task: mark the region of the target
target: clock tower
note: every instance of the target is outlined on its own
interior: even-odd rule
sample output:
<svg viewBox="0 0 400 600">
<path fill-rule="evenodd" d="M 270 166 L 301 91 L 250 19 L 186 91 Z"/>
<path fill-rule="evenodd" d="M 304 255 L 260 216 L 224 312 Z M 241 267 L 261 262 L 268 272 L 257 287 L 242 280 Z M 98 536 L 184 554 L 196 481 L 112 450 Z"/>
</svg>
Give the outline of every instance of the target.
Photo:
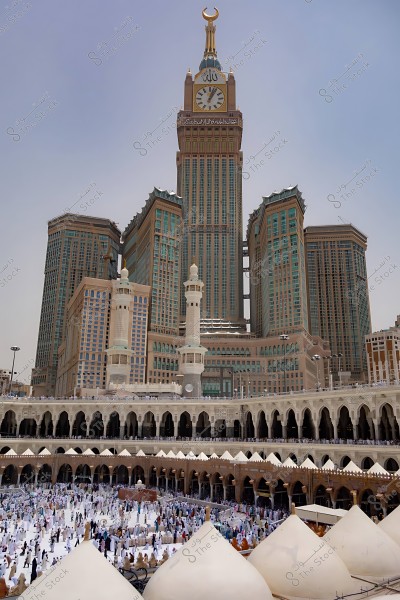
<svg viewBox="0 0 400 600">
<path fill-rule="evenodd" d="M 220 13 L 215 8 L 215 14 L 209 15 L 203 10 L 203 17 L 207 22 L 205 51 L 198 72 L 194 77 L 189 69 L 184 86 L 184 108 L 177 115 L 177 127 L 179 150 L 177 154 L 177 193 L 183 198 L 182 257 L 182 273 L 187 274 L 192 257 L 198 266 L 199 278 L 204 282 L 203 311 L 201 322 L 201 331 L 218 332 L 242 332 L 246 329 L 243 314 L 243 252 L 242 219 L 242 114 L 236 107 L 236 86 L 233 72 L 224 73 L 217 57 L 215 41 L 215 21 Z M 183 291 L 181 302 L 181 320 L 185 321 L 186 304 Z"/>
</svg>

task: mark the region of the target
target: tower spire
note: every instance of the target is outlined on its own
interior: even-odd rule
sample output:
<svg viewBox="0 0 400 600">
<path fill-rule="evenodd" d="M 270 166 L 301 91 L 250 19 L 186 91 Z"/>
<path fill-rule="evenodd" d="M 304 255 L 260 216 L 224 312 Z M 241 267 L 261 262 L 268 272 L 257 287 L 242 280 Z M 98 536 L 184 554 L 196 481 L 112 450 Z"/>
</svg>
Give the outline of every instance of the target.
<svg viewBox="0 0 400 600">
<path fill-rule="evenodd" d="M 207 7 L 202 12 L 202 17 L 208 22 L 205 28 L 206 32 L 206 41 L 204 55 L 204 59 L 211 58 L 216 58 L 217 56 L 215 40 L 215 29 L 214 21 L 219 17 L 219 12 L 217 8 L 213 8 L 216 11 L 214 15 L 210 15 L 206 13 Z"/>
</svg>

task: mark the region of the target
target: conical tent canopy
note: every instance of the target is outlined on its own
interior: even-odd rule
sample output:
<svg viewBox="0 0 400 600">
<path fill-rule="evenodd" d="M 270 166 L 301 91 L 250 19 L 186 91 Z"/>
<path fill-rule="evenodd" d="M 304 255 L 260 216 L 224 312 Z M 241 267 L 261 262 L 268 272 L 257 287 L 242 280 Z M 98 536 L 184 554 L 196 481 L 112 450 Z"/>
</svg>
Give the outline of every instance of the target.
<svg viewBox="0 0 400 600">
<path fill-rule="evenodd" d="M 249 459 L 246 456 L 242 451 L 241 451 L 237 453 L 237 455 L 232 459 L 236 462 L 248 462 Z"/>
<path fill-rule="evenodd" d="M 382 520 L 378 524 L 379 527 L 400 546 L 400 506 L 397 506 L 397 508 L 391 512 Z"/>
<path fill-rule="evenodd" d="M 72 448 L 69 448 L 65 453 L 67 455 L 75 455 L 79 454 Z"/>
<path fill-rule="evenodd" d="M 107 449 L 103 450 L 100 454 L 100 456 L 113 456 L 113 454 L 110 450 Z"/>
<path fill-rule="evenodd" d="M 96 454 L 90 449 L 86 449 L 83 453 L 83 455 L 93 456 Z"/>
<path fill-rule="evenodd" d="M 207 460 L 208 460 L 208 459 L 207 455 L 203 452 L 201 452 L 197 457 L 198 460 L 203 460 L 201 461 Z"/>
<path fill-rule="evenodd" d="M 265 460 L 266 462 L 270 462 L 272 464 L 276 466 L 282 466 L 282 462 L 277 458 L 275 454 L 271 453 L 270 453 Z"/>
<path fill-rule="evenodd" d="M 367 472 L 369 473 L 376 474 L 383 474 L 388 475 L 389 473 L 377 462 L 375 462 L 370 468 Z"/>
<path fill-rule="evenodd" d="M 154 456 L 159 457 L 166 457 L 166 455 L 164 451 L 162 450 L 161 450 Z"/>
<path fill-rule="evenodd" d="M 283 463 L 283 466 L 288 467 L 294 468 L 298 468 L 298 465 L 290 458 L 292 457 L 288 457 Z"/>
<path fill-rule="evenodd" d="M 132 456 L 130 452 L 127 450 L 126 449 L 122 450 L 119 454 L 119 456 Z"/>
<path fill-rule="evenodd" d="M 322 470 L 333 470 L 335 469 L 335 465 L 331 459 L 328 459 L 322 467 Z"/>
<path fill-rule="evenodd" d="M 140 449 L 136 454 L 137 457 L 144 457 L 146 456 L 142 449 Z"/>
<path fill-rule="evenodd" d="M 221 456 L 220 458 L 224 460 L 232 460 L 233 458 L 233 456 L 227 451 L 225 451 Z"/>
<path fill-rule="evenodd" d="M 249 462 L 262 462 L 263 460 L 263 459 L 257 451 L 252 454 L 252 455 L 249 459 L 248 458 Z"/>
<path fill-rule="evenodd" d="M 187 459 L 195 459 L 196 457 L 197 456 L 193 453 L 192 449 L 186 456 Z"/>
<path fill-rule="evenodd" d="M 218 459 L 219 457 L 216 453 L 212 453 L 210 457 L 212 459 Z"/>
<path fill-rule="evenodd" d="M 362 472 L 362 468 L 361 470 L 352 460 L 343 468 L 343 471 L 350 472 Z"/>
<path fill-rule="evenodd" d="M 181 548 L 166 561 L 152 576 L 146 587 L 144 594 L 144 600 L 208 600 L 272 600 L 271 592 L 262 577 L 252 565 L 234 549 L 210 522 L 206 521 L 186 545 Z"/>
<path fill-rule="evenodd" d="M 177 455 L 176 453 L 176 458 L 180 459 L 184 459 L 185 457 L 185 456 L 182 451 L 178 451 Z"/>
<path fill-rule="evenodd" d="M 351 575 L 370 578 L 377 582 L 387 578 L 398 576 L 400 561 L 400 546 L 387 535 L 384 530 L 375 524 L 358 506 L 354 505 L 343 518 L 338 521 L 325 535 L 323 539 L 334 548 L 345 563 Z"/>
<path fill-rule="evenodd" d="M 21 454 L 24 456 L 34 456 L 34 454 L 32 450 L 28 448 L 29 449 L 27 449 Z"/>
<path fill-rule="evenodd" d="M 35 580 L 19 598 L 29 600 L 36 598 L 42 598 L 46 600 L 110 600 L 110 598 L 118 598 L 118 600 L 143 600 L 143 597 L 94 546 L 92 541 L 83 541 L 57 564 Z"/>
<path fill-rule="evenodd" d="M 51 452 L 46 448 L 44 448 L 40 453 L 39 451 L 39 456 L 46 456 L 51 455 Z"/>
<path fill-rule="evenodd" d="M 167 453 L 166 457 L 171 458 L 176 458 L 176 456 L 172 450 L 171 450 Z"/>
<path fill-rule="evenodd" d="M 5 456 L 15 456 L 18 454 L 12 449 L 8 450 L 5 454 Z"/>
<path fill-rule="evenodd" d="M 318 469 L 318 467 L 307 457 L 300 466 L 300 468 L 314 469 Z"/>
<path fill-rule="evenodd" d="M 325 600 L 332 599 L 355 590 L 348 570 L 339 556 L 296 515 L 291 515 L 275 530 L 252 551 L 248 561 L 256 567 L 268 584 L 273 594 L 286 598 L 290 597 Z"/>
</svg>

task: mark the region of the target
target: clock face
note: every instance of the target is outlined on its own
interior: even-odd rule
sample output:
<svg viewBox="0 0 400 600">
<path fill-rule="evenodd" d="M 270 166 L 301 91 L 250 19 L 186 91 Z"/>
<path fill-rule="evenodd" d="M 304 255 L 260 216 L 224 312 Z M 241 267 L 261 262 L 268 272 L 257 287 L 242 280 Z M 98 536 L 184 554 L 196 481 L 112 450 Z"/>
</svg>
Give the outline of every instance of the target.
<svg viewBox="0 0 400 600">
<path fill-rule="evenodd" d="M 210 84 L 199 89 L 196 94 L 195 99 L 197 106 L 201 109 L 205 111 L 212 110 L 217 110 L 223 105 L 224 101 L 224 95 L 223 91 L 219 88 Z"/>
</svg>

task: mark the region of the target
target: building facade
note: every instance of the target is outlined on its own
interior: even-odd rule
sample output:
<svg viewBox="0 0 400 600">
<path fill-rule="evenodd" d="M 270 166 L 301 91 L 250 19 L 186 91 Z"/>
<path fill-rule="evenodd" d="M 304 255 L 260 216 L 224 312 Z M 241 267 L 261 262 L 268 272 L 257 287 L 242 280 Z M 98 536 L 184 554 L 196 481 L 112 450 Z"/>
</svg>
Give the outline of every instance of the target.
<svg viewBox="0 0 400 600">
<path fill-rule="evenodd" d="M 303 225 L 305 204 L 301 193 L 296 186 L 263 198 L 262 204 L 250 215 L 247 233 L 247 240 L 249 256 L 250 290 L 250 314 L 251 330 L 261 337 L 276 336 L 281 334 L 308 331 L 308 314 Z"/>
<path fill-rule="evenodd" d="M 365 337 L 367 361 L 369 383 L 374 383 L 385 382 L 389 383 L 394 382 L 398 383 L 400 379 L 400 316 L 398 316 L 394 326 L 386 330 L 371 333 Z"/>
<path fill-rule="evenodd" d="M 54 396 L 55 392 L 58 362 L 58 352 L 65 335 L 67 305 L 83 278 L 87 277 L 105 279 L 114 279 L 117 275 L 117 265 L 121 233 L 114 222 L 107 219 L 71 214 L 65 214 L 48 222 L 48 242 L 45 267 L 45 274 L 35 367 L 32 373 L 32 384 L 36 395 Z"/>
<path fill-rule="evenodd" d="M 329 226 L 309 226 L 305 230 L 306 255 L 310 333 L 321 337 L 329 341 L 332 355 L 342 354 L 341 360 L 331 361 L 336 380 L 342 379 L 342 372 L 339 377 L 338 371 L 343 371 L 354 380 L 366 380 L 367 365 L 364 340 L 366 335 L 371 332 L 371 324 L 366 259 L 367 237 L 352 225 L 341 224 Z"/>
<path fill-rule="evenodd" d="M 144 384 L 146 380 L 146 361 L 148 316 L 150 287 L 129 282 L 127 269 L 121 269 L 121 278 L 115 281 L 88 278 L 84 278 L 68 304 L 66 337 L 60 347 L 56 389 L 56 396 L 97 396 L 118 386 L 128 386 L 136 384 Z"/>
<path fill-rule="evenodd" d="M 177 115 L 177 127 L 179 150 L 177 154 L 177 192 L 183 199 L 183 212 L 185 231 L 182 241 L 182 273 L 186 276 L 193 261 L 198 265 L 200 278 L 205 284 L 203 303 L 202 322 L 207 329 L 237 331 L 246 329 L 243 314 L 243 258 L 242 235 L 242 154 L 241 150 L 242 130 L 242 116 L 236 105 L 235 79 L 233 73 L 225 74 L 217 57 L 214 22 L 218 15 L 209 16 L 203 10 L 203 15 L 206 20 L 206 46 L 198 73 L 193 77 L 190 69 L 186 76 L 184 90 L 184 107 Z M 185 293 L 181 289 L 181 319 L 185 320 Z"/>
<path fill-rule="evenodd" d="M 123 234 L 123 257 L 130 274 L 130 280 L 143 285 L 151 286 L 148 341 L 148 363 L 147 382 L 164 384 L 177 382 L 176 376 L 178 372 L 178 355 L 177 350 L 182 341 L 179 335 L 181 284 L 181 259 L 182 241 L 185 231 L 182 219 L 182 198 L 173 193 L 154 188 L 142 211 L 133 218 Z"/>
</svg>

